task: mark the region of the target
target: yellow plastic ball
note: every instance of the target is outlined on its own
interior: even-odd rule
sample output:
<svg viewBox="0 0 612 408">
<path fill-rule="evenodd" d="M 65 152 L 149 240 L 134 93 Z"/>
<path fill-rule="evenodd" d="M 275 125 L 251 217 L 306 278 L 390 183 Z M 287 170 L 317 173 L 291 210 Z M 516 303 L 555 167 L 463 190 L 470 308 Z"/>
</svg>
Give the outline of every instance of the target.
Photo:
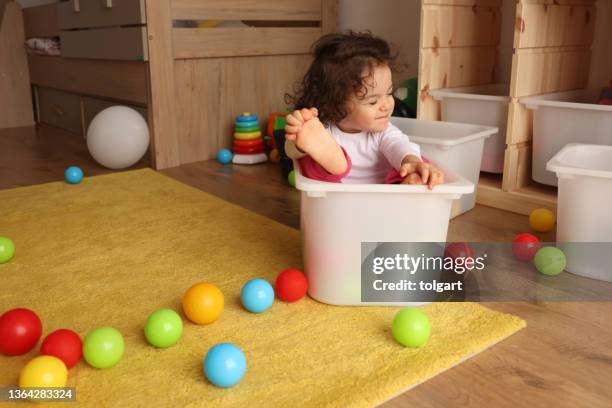
<svg viewBox="0 0 612 408">
<path fill-rule="evenodd" d="M 217 320 L 223 311 L 224 307 L 224 297 L 219 288 L 212 284 L 208 283 L 199 283 L 188 289 L 183 298 L 183 310 L 188 319 L 197 324 L 209 324 Z"/>
<path fill-rule="evenodd" d="M 532 211 L 529 218 L 529 223 L 531 227 L 536 231 L 541 232 L 546 232 L 551 230 L 554 226 L 556 221 L 554 213 L 550 210 L 545 208 L 539 208 Z"/>
<path fill-rule="evenodd" d="M 24 366 L 21 372 L 19 380 L 19 387 L 24 388 L 28 387 L 35 388 L 61 388 L 66 386 L 68 371 L 63 361 L 56 357 L 45 355 L 34 358 Z"/>
</svg>

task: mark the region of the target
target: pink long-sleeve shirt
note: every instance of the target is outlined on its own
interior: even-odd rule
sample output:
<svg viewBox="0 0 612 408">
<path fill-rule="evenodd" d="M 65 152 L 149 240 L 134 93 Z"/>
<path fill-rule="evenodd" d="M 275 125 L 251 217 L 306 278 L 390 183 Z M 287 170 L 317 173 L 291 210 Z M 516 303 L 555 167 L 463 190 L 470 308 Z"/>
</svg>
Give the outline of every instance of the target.
<svg viewBox="0 0 612 408">
<path fill-rule="evenodd" d="M 373 132 L 347 133 L 332 125 L 326 128 L 341 147 L 347 159 L 348 166 L 345 172 L 339 175 L 332 175 L 310 157 L 302 153 L 296 148 L 294 143 L 288 141 L 285 146 L 288 156 L 298 160 L 301 172 L 304 176 L 321 181 L 350 183 L 357 184 L 369 184 L 392 183 L 402 180 L 398 173 L 402 160 L 409 154 L 420 157 L 420 146 L 408 140 L 410 138 L 390 123 L 383 132 Z"/>
</svg>

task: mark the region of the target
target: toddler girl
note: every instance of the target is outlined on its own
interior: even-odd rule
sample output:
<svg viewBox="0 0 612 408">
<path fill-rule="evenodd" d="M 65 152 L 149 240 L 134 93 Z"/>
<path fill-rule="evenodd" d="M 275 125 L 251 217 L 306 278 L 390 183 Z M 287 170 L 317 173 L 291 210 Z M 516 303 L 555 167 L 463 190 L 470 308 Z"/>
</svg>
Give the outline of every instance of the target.
<svg viewBox="0 0 612 408">
<path fill-rule="evenodd" d="M 302 174 L 307 177 L 324 181 L 354 183 L 390 183 L 427 184 L 429 189 L 444 181 L 443 172 L 432 164 L 424 163 L 420 155 L 420 148 L 389 121 L 394 107 L 391 72 L 395 59 L 387 42 L 368 33 L 350 33 L 344 34 L 330 34 L 323 37 L 314 45 L 314 59 L 301 84 L 297 95 L 289 97 L 297 109 L 286 117 L 286 152 L 292 158 L 298 160 Z"/>
</svg>

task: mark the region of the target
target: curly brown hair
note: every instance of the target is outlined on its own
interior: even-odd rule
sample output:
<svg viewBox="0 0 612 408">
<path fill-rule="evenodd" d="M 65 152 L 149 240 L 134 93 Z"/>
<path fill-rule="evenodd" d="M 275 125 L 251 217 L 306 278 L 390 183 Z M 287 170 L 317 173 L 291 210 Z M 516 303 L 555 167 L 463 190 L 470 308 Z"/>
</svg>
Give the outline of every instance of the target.
<svg viewBox="0 0 612 408">
<path fill-rule="evenodd" d="M 304 77 L 295 90 L 295 95 L 285 94 L 285 101 L 296 109 L 318 107 L 320 121 L 324 123 L 337 123 L 349 114 L 347 104 L 352 95 L 359 97 L 365 96 L 366 89 L 364 83 L 366 79 L 370 78 L 375 67 L 385 64 L 394 71 L 397 58 L 397 52 L 392 51 L 391 46 L 384 39 L 374 36 L 369 32 L 357 32 L 349 31 L 343 34 L 336 33 L 323 36 L 312 46 L 313 61 Z M 367 68 L 366 75 L 362 75 Z"/>
</svg>

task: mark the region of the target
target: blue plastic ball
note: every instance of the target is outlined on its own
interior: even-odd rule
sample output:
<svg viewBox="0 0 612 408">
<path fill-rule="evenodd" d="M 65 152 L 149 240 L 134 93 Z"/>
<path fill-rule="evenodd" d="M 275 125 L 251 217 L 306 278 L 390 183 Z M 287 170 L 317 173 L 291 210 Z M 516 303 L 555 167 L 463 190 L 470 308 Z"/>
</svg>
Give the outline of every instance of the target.
<svg viewBox="0 0 612 408">
<path fill-rule="evenodd" d="M 265 311 L 272 306 L 274 299 L 274 291 L 270 283 L 263 279 L 258 278 L 248 281 L 243 287 L 241 293 L 241 301 L 244 307 L 249 311 L 255 313 L 260 313 Z"/>
<path fill-rule="evenodd" d="M 224 148 L 219 150 L 217 156 L 217 160 L 222 164 L 227 164 L 231 162 L 233 157 L 233 156 L 232 152 L 228 149 Z"/>
<path fill-rule="evenodd" d="M 64 174 L 65 178 L 66 181 L 71 184 L 77 184 L 81 182 L 84 176 L 83 172 L 79 167 L 75 166 L 71 166 L 66 169 L 66 170 Z"/>
<path fill-rule="evenodd" d="M 240 348 L 231 343 L 219 343 L 212 347 L 206 354 L 203 364 L 204 374 L 211 383 L 219 387 L 227 388 L 233 386 L 242 380 L 247 368 L 246 357 Z"/>
</svg>

